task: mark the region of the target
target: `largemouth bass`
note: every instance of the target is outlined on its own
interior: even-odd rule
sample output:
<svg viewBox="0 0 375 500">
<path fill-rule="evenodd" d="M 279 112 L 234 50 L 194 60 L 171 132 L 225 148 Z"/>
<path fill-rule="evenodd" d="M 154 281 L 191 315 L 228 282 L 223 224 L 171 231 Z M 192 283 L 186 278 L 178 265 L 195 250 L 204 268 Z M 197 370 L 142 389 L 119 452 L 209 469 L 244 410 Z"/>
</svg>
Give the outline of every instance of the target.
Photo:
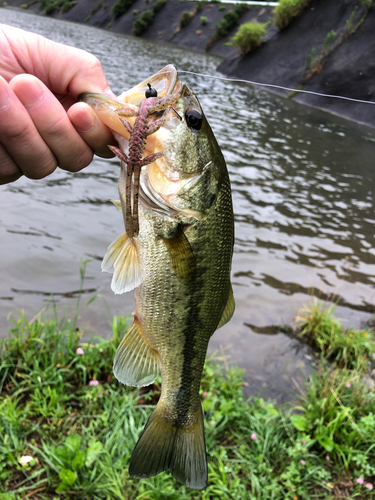
<svg viewBox="0 0 375 500">
<path fill-rule="evenodd" d="M 84 94 L 81 98 L 95 109 L 98 115 L 114 132 L 121 150 L 116 153 L 123 159 L 119 183 L 120 201 L 114 203 L 123 214 L 125 225 L 130 223 L 130 197 L 134 202 L 139 193 L 139 227 L 130 237 L 124 232 L 110 246 L 102 264 L 103 270 L 113 272 L 112 288 L 117 294 L 136 288 L 134 322 L 120 344 L 114 360 L 114 374 L 123 385 L 140 386 L 152 384 L 161 369 L 162 385 L 161 396 L 134 449 L 129 466 L 129 476 L 141 478 L 153 476 L 168 469 L 178 481 L 192 489 L 204 489 L 207 484 L 207 465 L 202 408 L 199 390 L 208 343 L 212 334 L 230 319 L 234 311 L 234 300 L 230 280 L 234 227 L 230 183 L 224 158 L 195 94 L 181 82 L 174 67 L 168 65 L 150 78 L 120 96 L 117 101 L 98 94 Z M 135 160 L 130 160 L 129 143 L 135 145 L 134 131 L 144 108 L 145 93 L 148 88 L 155 89 L 158 97 L 167 98 L 165 108 L 148 114 L 142 127 L 149 127 L 138 147 L 146 156 L 139 172 L 139 186 L 129 195 L 129 169 L 137 170 Z"/>
</svg>

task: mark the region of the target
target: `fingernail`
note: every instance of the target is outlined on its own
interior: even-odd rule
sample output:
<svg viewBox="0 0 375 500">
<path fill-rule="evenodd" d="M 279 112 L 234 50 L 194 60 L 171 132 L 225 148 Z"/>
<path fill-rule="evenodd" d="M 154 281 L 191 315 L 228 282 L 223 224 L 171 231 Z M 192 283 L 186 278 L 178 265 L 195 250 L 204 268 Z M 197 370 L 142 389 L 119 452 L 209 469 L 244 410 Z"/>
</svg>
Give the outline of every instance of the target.
<svg viewBox="0 0 375 500">
<path fill-rule="evenodd" d="M 6 108 L 10 100 L 10 97 L 7 83 L 1 76 L 0 79 L 0 111 Z"/>
<path fill-rule="evenodd" d="M 110 88 L 111 87 L 107 87 L 104 91 L 104 95 L 105 95 L 112 98 L 117 99 L 117 97 L 112 91 Z"/>
<path fill-rule="evenodd" d="M 75 128 L 79 131 L 85 133 L 86 133 L 90 131 L 94 128 L 95 122 L 96 121 L 91 118 L 86 114 L 82 114 L 79 118 L 79 126 L 76 125 L 78 124 L 74 124 Z"/>
<path fill-rule="evenodd" d="M 39 104 L 42 99 L 44 94 L 44 90 L 41 84 L 38 79 L 34 79 L 29 82 L 27 89 L 27 92 L 23 92 L 21 98 L 23 105 L 27 108 L 33 107 Z"/>
</svg>

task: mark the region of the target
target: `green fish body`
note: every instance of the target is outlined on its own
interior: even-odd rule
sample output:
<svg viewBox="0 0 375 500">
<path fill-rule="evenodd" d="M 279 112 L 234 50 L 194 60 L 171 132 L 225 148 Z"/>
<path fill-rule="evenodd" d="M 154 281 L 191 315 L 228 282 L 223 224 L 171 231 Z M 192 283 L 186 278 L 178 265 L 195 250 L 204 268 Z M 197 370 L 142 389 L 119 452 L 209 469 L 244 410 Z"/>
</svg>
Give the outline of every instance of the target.
<svg viewBox="0 0 375 500">
<path fill-rule="evenodd" d="M 204 489 L 207 484 L 207 467 L 202 408 L 199 392 L 202 373 L 209 339 L 216 329 L 228 322 L 234 311 L 234 302 L 230 279 L 234 229 L 230 182 L 224 158 L 196 97 L 178 78 L 173 66 L 168 66 L 143 83 L 145 87 L 150 80 L 155 87 L 168 70 L 175 82 L 172 88 L 168 77 L 169 92 L 179 90 L 180 97 L 173 106 L 163 112 L 164 125 L 154 134 L 152 151 L 162 151 L 165 155 L 152 164 L 143 167 L 141 172 L 139 204 L 139 234 L 130 241 L 124 233 L 111 245 L 103 262 L 103 270 L 114 271 L 113 289 L 118 293 L 135 285 L 135 303 L 134 322 L 119 346 L 114 362 L 114 372 L 119 381 L 127 385 L 140 386 L 152 384 L 161 369 L 162 390 L 160 399 L 136 445 L 130 462 L 129 471 L 131 477 L 150 477 L 168 469 L 179 482 L 193 489 Z M 124 180 L 119 177 L 120 200 L 124 195 Z M 116 206 L 124 211 L 124 204 L 117 202 Z"/>
</svg>

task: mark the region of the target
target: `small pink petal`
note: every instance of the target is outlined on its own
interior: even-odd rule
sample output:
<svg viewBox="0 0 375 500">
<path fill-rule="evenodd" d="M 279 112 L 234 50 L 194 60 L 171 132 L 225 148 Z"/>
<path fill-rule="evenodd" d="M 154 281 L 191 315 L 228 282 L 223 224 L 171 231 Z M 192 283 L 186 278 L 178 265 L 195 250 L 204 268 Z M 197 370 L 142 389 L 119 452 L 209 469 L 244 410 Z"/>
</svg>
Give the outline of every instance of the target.
<svg viewBox="0 0 375 500">
<path fill-rule="evenodd" d="M 252 440 L 256 440 L 257 438 L 257 434 L 256 433 L 252 433 L 250 437 L 251 437 Z"/>
<path fill-rule="evenodd" d="M 303 445 L 307 444 L 306 443 L 306 442 L 303 438 L 301 441 L 302 446 Z"/>
<path fill-rule="evenodd" d="M 89 386 L 97 386 L 101 383 L 97 380 L 92 380 L 89 382 Z"/>
<path fill-rule="evenodd" d="M 300 460 L 300 462 L 304 467 L 306 464 L 305 460 Z"/>
<path fill-rule="evenodd" d="M 365 487 L 369 489 L 369 490 L 373 490 L 373 484 L 371 483 L 366 483 Z"/>
<path fill-rule="evenodd" d="M 330 457 L 328 454 L 326 457 L 327 462 L 328 461 L 330 461 Z"/>
<path fill-rule="evenodd" d="M 350 388 L 351 387 L 351 383 L 349 381 L 346 385 L 347 388 Z"/>
<path fill-rule="evenodd" d="M 356 481 L 358 484 L 363 484 L 364 483 L 364 479 L 362 478 L 357 478 Z"/>
<path fill-rule="evenodd" d="M 202 394 L 202 397 L 205 398 L 208 396 L 208 392 L 204 391 Z"/>
<path fill-rule="evenodd" d="M 76 354 L 81 355 L 85 354 L 84 353 L 83 349 L 79 347 L 79 348 L 76 349 Z"/>
</svg>

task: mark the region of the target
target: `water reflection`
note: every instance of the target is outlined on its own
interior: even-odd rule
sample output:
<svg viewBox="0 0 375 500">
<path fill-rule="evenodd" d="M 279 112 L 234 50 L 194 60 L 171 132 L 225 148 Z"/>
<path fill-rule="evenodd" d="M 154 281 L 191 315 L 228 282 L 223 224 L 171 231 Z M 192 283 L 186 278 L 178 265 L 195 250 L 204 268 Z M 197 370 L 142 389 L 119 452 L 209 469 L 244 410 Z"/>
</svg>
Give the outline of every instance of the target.
<svg viewBox="0 0 375 500">
<path fill-rule="evenodd" d="M 290 378 L 299 370 L 308 369 L 310 356 L 307 349 L 278 331 L 278 325 L 290 322 L 304 302 L 309 302 L 312 294 L 328 301 L 338 301 L 337 314 L 355 326 L 375 312 L 375 259 L 373 190 L 374 186 L 373 162 L 375 147 L 373 131 L 246 86 L 185 74 L 182 78 L 197 92 L 228 163 L 233 189 L 236 226 L 236 239 L 233 266 L 233 282 L 237 308 L 234 319 L 214 335 L 210 344 L 211 352 L 225 345 L 233 361 L 247 369 L 248 392 L 255 393 L 268 384 L 263 394 L 287 398 L 293 385 Z M 110 335 L 109 321 L 112 314 L 127 314 L 134 309 L 133 295 L 114 296 L 110 290 L 110 275 L 100 273 L 99 263 L 109 244 L 122 231 L 122 219 L 108 200 L 117 197 L 118 161 L 97 159 L 89 167 L 75 175 L 60 170 L 42 181 L 21 180 L 0 189 L 0 220 L 2 276 L 0 288 L 0 322 L 5 336 L 6 317 L 11 309 L 25 309 L 32 315 L 52 293 L 59 307 L 74 307 L 79 278 L 80 255 L 91 258 L 83 291 L 85 301 L 98 292 L 102 297 L 82 311 L 79 321 L 81 328 L 103 335 Z M 1 9 L 2 21 L 43 34 L 58 41 L 89 50 L 99 57 L 113 90 L 117 93 L 132 86 L 170 62 L 183 69 L 213 74 L 218 58 L 166 46 L 42 17 Z"/>
</svg>

